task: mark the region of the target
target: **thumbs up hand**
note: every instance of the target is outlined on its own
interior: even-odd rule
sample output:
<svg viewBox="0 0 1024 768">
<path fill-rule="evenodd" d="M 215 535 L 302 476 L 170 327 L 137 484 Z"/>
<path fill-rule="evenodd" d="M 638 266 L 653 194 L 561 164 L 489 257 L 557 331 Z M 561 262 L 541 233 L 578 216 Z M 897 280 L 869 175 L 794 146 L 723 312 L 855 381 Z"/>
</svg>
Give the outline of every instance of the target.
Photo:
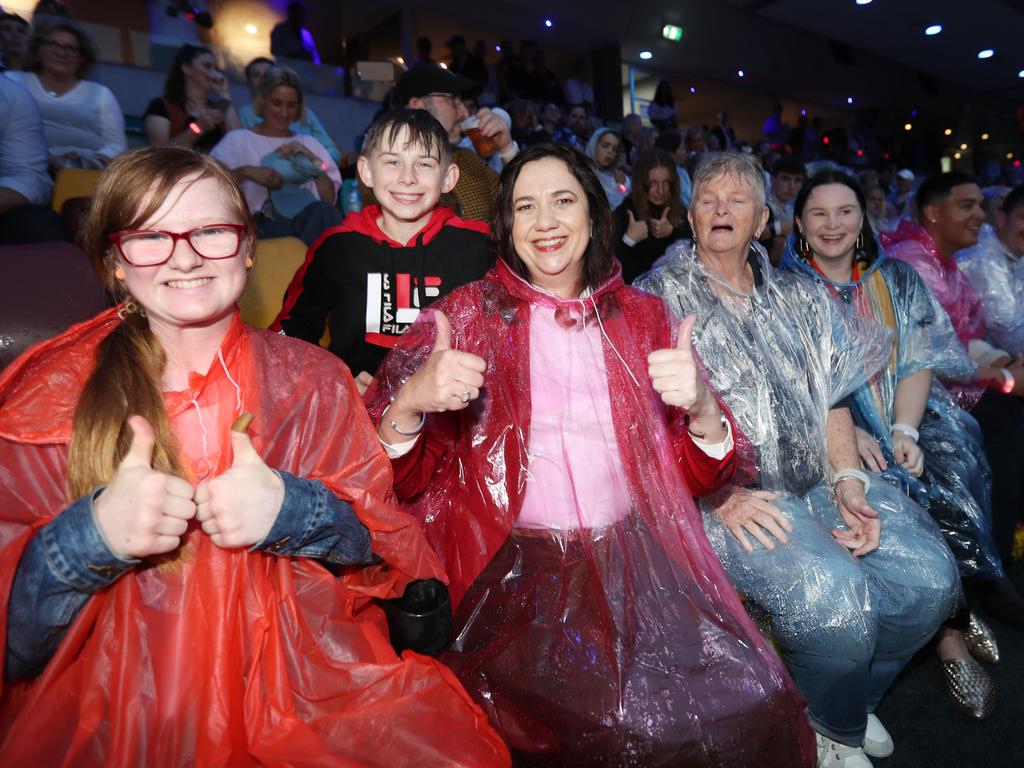
<svg viewBox="0 0 1024 768">
<path fill-rule="evenodd" d="M 667 237 L 672 233 L 673 229 L 672 225 L 669 219 L 670 206 L 666 205 L 662 214 L 658 219 L 652 220 L 651 225 L 652 234 L 659 239 Z"/>
<path fill-rule="evenodd" d="M 627 228 L 625 234 L 633 241 L 638 243 L 646 239 L 649 234 L 649 228 L 647 222 L 643 220 L 637 221 L 634 216 L 632 210 L 627 209 L 628 221 Z"/>
<path fill-rule="evenodd" d="M 134 435 L 131 445 L 105 490 L 96 498 L 93 509 L 96 525 L 111 550 L 120 557 L 142 558 L 171 551 L 177 548 L 191 518 L 196 514 L 192 485 L 183 479 L 156 471 L 152 467 L 152 456 L 156 438 L 152 427 L 143 416 L 131 416 L 127 422 Z"/>
<path fill-rule="evenodd" d="M 247 433 L 233 429 L 230 433 L 233 460 L 229 469 L 222 474 L 199 485 L 195 491 L 196 516 L 215 545 L 224 548 L 249 547 L 266 538 L 278 516 L 284 497 L 284 484 L 280 477 L 267 467 L 253 446 Z"/>
<path fill-rule="evenodd" d="M 696 317 L 690 314 L 679 326 L 677 343 L 674 348 L 654 351 L 648 357 L 648 371 L 653 387 L 660 395 L 665 404 L 681 408 L 691 415 L 691 424 L 695 419 L 708 424 L 709 430 L 695 429 L 699 434 L 706 435 L 711 439 L 720 434 L 719 411 L 717 403 L 703 380 L 692 353 L 692 335 Z"/>
<path fill-rule="evenodd" d="M 420 422 L 424 413 L 462 410 L 478 397 L 484 384 L 486 361 L 475 354 L 452 349 L 450 323 L 443 313 L 435 310 L 436 338 L 430 355 L 418 371 L 404 383 L 397 393 L 378 432 L 382 439 L 389 443 L 406 441 L 412 432 Z M 388 426 L 392 420 L 404 431 L 397 433 Z"/>
</svg>

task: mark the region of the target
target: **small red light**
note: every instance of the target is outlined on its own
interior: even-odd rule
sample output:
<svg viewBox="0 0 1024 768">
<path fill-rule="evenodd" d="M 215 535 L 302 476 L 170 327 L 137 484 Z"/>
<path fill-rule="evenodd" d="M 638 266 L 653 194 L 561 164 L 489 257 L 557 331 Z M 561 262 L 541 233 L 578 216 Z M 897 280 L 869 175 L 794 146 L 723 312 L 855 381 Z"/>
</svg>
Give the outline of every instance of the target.
<svg viewBox="0 0 1024 768">
<path fill-rule="evenodd" d="M 858 149 L 856 152 L 857 157 L 863 157 L 864 152 L 863 151 L 862 149 Z"/>
<path fill-rule="evenodd" d="M 1019 160 L 1014 160 L 1013 165 L 1016 167 L 1020 167 L 1021 163 L 1021 161 Z"/>
<path fill-rule="evenodd" d="M 824 144 L 829 144 L 830 140 L 828 136 L 824 136 L 822 140 Z"/>
<path fill-rule="evenodd" d="M 197 122 L 193 121 L 194 122 L 190 122 L 188 126 L 191 131 L 197 135 L 202 134 L 202 130 L 200 126 Z"/>
<path fill-rule="evenodd" d="M 890 158 L 890 156 L 888 152 L 884 152 L 886 153 L 883 153 L 883 159 L 885 160 L 889 160 Z"/>
</svg>

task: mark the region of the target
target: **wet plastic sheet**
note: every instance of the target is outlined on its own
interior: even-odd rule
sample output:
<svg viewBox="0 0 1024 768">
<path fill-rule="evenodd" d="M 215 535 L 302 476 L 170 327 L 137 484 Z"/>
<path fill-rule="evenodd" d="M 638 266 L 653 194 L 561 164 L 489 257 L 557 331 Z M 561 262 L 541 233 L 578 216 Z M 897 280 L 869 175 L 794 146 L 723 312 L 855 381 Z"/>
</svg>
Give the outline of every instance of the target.
<svg viewBox="0 0 1024 768">
<path fill-rule="evenodd" d="M 215 364 L 207 376 L 194 376 L 189 391 L 168 394 L 167 407 L 192 479 L 222 472 L 230 463 L 228 427 L 241 409 L 257 414 L 249 433 L 267 465 L 319 480 L 351 504 L 372 535 L 378 566 L 346 568 L 339 579 L 313 560 L 218 548 L 193 524 L 177 554 L 138 568 L 88 600 L 40 678 L 4 689 L 0 751 L 8 764 L 88 766 L 293 765 L 313 766 L 508 765 L 508 752 L 451 672 L 432 659 L 407 653 L 399 660 L 389 644 L 383 613 L 373 598 L 398 596 L 410 580 L 443 575 L 415 522 L 391 502 L 390 470 L 349 376 L 336 359 L 307 345 L 243 327 L 237 319 L 223 345 L 224 367 Z M 98 343 L 118 321 L 110 311 L 23 356 L 0 379 L 0 619 L 5 631 L 9 590 L 20 555 L 33 533 L 68 504 L 63 488 L 72 415 Z"/>
<path fill-rule="evenodd" d="M 779 493 L 775 506 L 794 524 L 787 543 L 769 551 L 755 541 L 753 553 L 745 552 L 717 514 L 702 502 L 707 535 L 737 587 L 765 612 L 787 664 L 808 698 L 816 727 L 837 738 L 863 731 L 867 715 L 899 668 L 930 636 L 948 614 L 957 595 L 955 565 L 933 522 L 910 499 L 876 479 L 867 499 L 883 520 L 881 546 L 863 558 L 855 558 L 832 538 L 831 530 L 844 526 L 829 488 L 826 431 L 829 409 L 863 384 L 890 355 L 892 332 L 868 318 L 844 315 L 819 284 L 772 268 L 763 247 L 752 243 L 750 257 L 757 285 L 752 293 L 738 291 L 699 261 L 692 241 L 675 245 L 637 285 L 666 299 L 679 317 L 696 314 L 694 340 L 713 382 L 751 442 L 757 475 L 733 480 Z M 879 657 L 892 665 L 887 675 L 872 671 Z"/>
<path fill-rule="evenodd" d="M 456 611 L 456 641 L 444 658 L 488 713 L 522 765 L 798 766 L 813 763 L 813 744 L 802 701 L 779 662 L 748 618 L 704 535 L 691 494 L 722 483 L 718 462 L 702 454 L 687 436 L 680 412 L 663 406 L 646 376 L 647 353 L 672 345 L 675 322 L 662 302 L 624 287 L 618 275 L 584 300 L 564 301 L 536 290 L 500 263 L 484 280 L 459 289 L 434 306 L 451 320 L 453 348 L 478 354 L 488 362 L 483 395 L 463 412 L 429 415 L 411 468 L 396 460 L 396 489 L 423 523 L 450 576 Z M 377 418 L 401 383 L 423 363 L 433 344 L 433 318 L 421 317 L 386 358 L 367 397 Z M 548 407 L 561 390 L 565 409 Z M 569 483 L 570 499 L 551 502 Z M 550 446 L 562 446 L 563 456 L 551 454 Z M 563 475 L 549 474 L 557 462 Z"/>
<path fill-rule="evenodd" d="M 957 253 L 957 267 L 966 277 L 972 289 L 980 299 L 984 308 L 988 335 L 993 344 L 1015 356 L 1024 353 L 1024 258 L 1013 256 L 999 240 L 994 230 L 985 227 L 977 245 Z"/>
<path fill-rule="evenodd" d="M 932 515 L 957 559 L 962 575 L 998 577 L 1004 573 L 991 535 L 991 475 L 977 422 L 959 406 L 940 381 L 971 381 L 976 372 L 944 311 L 912 266 L 880 255 L 856 283 L 827 284 L 843 313 L 864 314 L 896 331 L 894 349 L 885 366 L 855 393 L 853 413 L 856 422 L 877 440 L 890 466 L 882 475 L 907 492 Z M 924 416 L 919 427 L 919 445 L 925 455 L 924 473 L 918 480 L 894 461 L 891 436 L 892 416 L 897 386 L 901 380 L 925 368 L 933 372 L 932 384 Z M 815 280 L 826 280 L 795 252 L 791 238 L 783 255 L 782 267 Z"/>
<path fill-rule="evenodd" d="M 757 478 L 737 477 L 736 484 L 757 483 L 761 488 L 801 494 L 827 480 L 826 421 L 829 409 L 865 382 L 871 373 L 879 369 L 891 349 L 892 332 L 870 320 L 854 318 L 852 326 L 819 285 L 773 270 L 763 248 L 755 242 L 751 252 L 763 277 L 764 289 L 748 294 L 734 290 L 713 272 L 706 272 L 697 259 L 692 240 L 676 244 L 637 285 L 644 290 L 663 297 L 678 317 L 697 314 L 693 342 L 705 359 L 714 386 L 723 396 L 755 450 L 751 462 L 757 469 Z"/>
<path fill-rule="evenodd" d="M 957 268 L 955 262 L 948 262 L 942 259 L 934 242 L 928 233 L 917 223 L 903 220 L 895 232 L 881 233 L 880 238 L 887 257 L 905 262 L 912 266 L 939 302 L 951 321 L 963 348 L 968 349 L 971 340 L 986 338 L 986 320 L 983 306 L 964 275 Z M 969 411 L 977 402 L 985 389 L 979 384 L 951 381 L 948 387 L 962 406 Z"/>
</svg>

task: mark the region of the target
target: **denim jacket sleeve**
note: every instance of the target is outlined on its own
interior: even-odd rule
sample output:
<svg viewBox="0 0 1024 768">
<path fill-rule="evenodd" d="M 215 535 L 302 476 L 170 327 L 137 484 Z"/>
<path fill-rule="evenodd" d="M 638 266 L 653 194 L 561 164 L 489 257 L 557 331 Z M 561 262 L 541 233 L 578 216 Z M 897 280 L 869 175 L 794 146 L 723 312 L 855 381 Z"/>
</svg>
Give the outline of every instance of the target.
<svg viewBox="0 0 1024 768">
<path fill-rule="evenodd" d="M 93 519 L 92 501 L 102 490 L 78 500 L 36 534 L 30 542 L 18 566 L 9 603 L 5 678 L 18 679 L 37 675 L 52 656 L 74 618 L 90 596 L 136 566 L 140 560 L 120 558 L 109 550 Z M 251 549 L 280 556 L 307 557 L 337 565 L 369 563 L 372 559 L 370 535 L 348 503 L 337 498 L 320 481 L 299 478 L 281 470 L 286 493 L 279 514 L 268 535 Z"/>
<path fill-rule="evenodd" d="M 28 545 L 18 565 L 9 601 L 5 666 L 5 677 L 10 680 L 34 676 L 39 673 L 53 654 L 78 612 L 93 593 L 109 585 L 140 562 L 136 559 L 121 558 L 110 551 L 93 519 L 93 501 L 103 488 L 90 495 L 79 499 L 37 532 Z"/>
<path fill-rule="evenodd" d="M 281 508 L 271 529 L 265 538 L 252 547 L 251 551 L 262 551 L 282 556 L 305 557 L 336 565 L 368 563 L 372 561 L 370 533 L 357 518 L 350 504 L 338 498 L 319 481 L 297 477 L 285 471 L 275 470 L 284 482 L 285 494 Z"/>
</svg>

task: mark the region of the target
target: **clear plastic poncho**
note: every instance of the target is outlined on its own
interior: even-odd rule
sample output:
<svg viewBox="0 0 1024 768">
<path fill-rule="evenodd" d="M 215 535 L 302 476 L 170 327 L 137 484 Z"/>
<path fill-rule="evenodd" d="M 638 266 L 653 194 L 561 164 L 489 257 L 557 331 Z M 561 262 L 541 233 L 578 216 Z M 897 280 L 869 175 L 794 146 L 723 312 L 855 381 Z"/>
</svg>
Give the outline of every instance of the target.
<svg viewBox="0 0 1024 768">
<path fill-rule="evenodd" d="M 733 580 L 766 616 L 789 668 L 807 697 L 816 727 L 849 733 L 863 727 L 867 716 L 899 669 L 894 660 L 906 660 L 928 640 L 949 612 L 956 597 L 956 567 L 933 522 L 906 495 L 876 479 L 866 497 L 883 522 L 879 549 L 856 559 L 832 537 L 832 529 L 845 526 L 830 488 L 826 432 L 829 410 L 866 382 L 890 355 L 892 332 L 868 318 L 846 317 L 821 286 L 796 275 L 774 271 L 762 246 L 752 242 L 748 259 L 756 287 L 749 293 L 734 289 L 718 274 L 704 268 L 691 241 L 675 245 L 637 285 L 666 299 L 677 316 L 697 315 L 693 339 L 713 382 L 752 444 L 757 475 L 734 478 L 734 484 L 759 487 L 779 494 L 772 504 L 795 526 L 787 543 L 768 551 L 759 543 L 747 554 L 718 514 L 702 501 L 706 534 Z M 874 665 L 879 657 L 894 665 L 886 676 L 875 676 Z M 903 618 L 908 612 L 921 619 L 913 628 Z"/>
<path fill-rule="evenodd" d="M 39 678 L 3 686 L 0 714 L 0 749 L 5 763 L 38 766 L 371 766 L 505 766 L 510 762 L 506 748 L 451 673 L 435 660 L 408 651 L 399 659 L 389 642 L 387 625 L 377 599 L 398 597 L 412 580 L 444 576 L 417 524 L 393 502 L 390 468 L 349 375 L 339 360 L 305 343 L 245 327 L 236 317 L 208 374 L 192 374 L 189 389 L 165 394 L 165 403 L 190 482 L 222 473 L 231 463 L 229 428 L 241 411 L 253 412 L 252 443 L 268 466 L 318 481 L 350 504 L 370 533 L 378 564 L 345 567 L 336 575 L 314 559 L 216 547 L 193 519 L 176 552 L 147 560 L 87 600 Z M 25 353 L 0 376 L 0 654 L 7 636 L 8 599 L 19 560 L 31 537 L 69 504 L 64 486 L 72 419 L 84 382 L 92 370 L 97 344 L 120 322 L 112 309 Z"/>
<path fill-rule="evenodd" d="M 896 231 L 881 233 L 879 237 L 887 257 L 908 263 L 918 274 L 946 312 L 964 349 L 969 349 L 970 342 L 976 339 L 983 340 L 987 336 L 985 312 L 981 302 L 971 287 L 966 276 L 959 271 L 954 262 L 943 259 L 933 239 L 919 223 L 903 220 Z M 948 388 L 965 409 L 970 410 L 983 395 L 984 385 L 974 382 L 950 381 Z"/>
<path fill-rule="evenodd" d="M 994 230 L 985 227 L 976 246 L 962 250 L 956 254 L 957 266 L 966 277 L 984 307 L 988 336 L 993 344 L 1014 356 L 1024 354 L 1024 258 L 1014 255 L 999 239 Z"/>
<path fill-rule="evenodd" d="M 647 379 L 647 354 L 672 345 L 676 323 L 662 301 L 624 286 L 619 271 L 589 297 L 564 301 L 533 287 L 500 262 L 483 280 L 460 288 L 433 306 L 451 320 L 453 348 L 481 356 L 488 363 L 482 395 L 463 411 L 429 415 L 414 452 L 394 461 L 396 490 L 424 526 L 449 575 L 456 613 L 454 645 L 441 659 L 450 665 L 507 741 L 518 764 L 561 766 L 800 766 L 814 763 L 813 743 L 802 700 L 780 662 L 750 621 L 705 536 L 692 496 L 717 488 L 732 474 L 734 453 L 719 461 L 701 452 L 686 432 L 684 413 L 665 406 Z M 433 319 L 424 314 L 384 361 L 367 396 L 372 417 L 379 418 L 400 384 L 423 364 L 434 342 Z"/>
<path fill-rule="evenodd" d="M 636 286 L 664 298 L 678 317 L 697 316 L 693 339 L 706 364 L 714 387 L 721 393 L 753 447 L 757 478 L 736 478 L 736 484 L 756 484 L 763 489 L 801 494 L 827 480 L 826 421 L 829 409 L 861 385 L 883 363 L 890 350 L 892 333 L 872 321 L 859 320 L 851 327 L 819 285 L 773 270 L 762 246 L 753 242 L 750 257 L 761 277 L 761 287 L 751 293 L 738 292 L 716 274 L 705 270 L 697 257 L 693 241 L 685 241 L 674 246 Z"/>
<path fill-rule="evenodd" d="M 934 517 L 956 558 L 962 575 L 1002 576 L 1003 570 L 991 534 L 991 475 L 977 422 L 961 408 L 940 380 L 970 382 L 976 373 L 946 313 L 915 270 L 907 263 L 887 259 L 879 248 L 879 257 L 850 283 L 831 283 L 794 250 L 794 237 L 790 237 L 782 257 L 782 267 L 824 284 L 844 313 L 869 317 L 895 331 L 894 348 L 886 364 L 854 394 L 853 419 L 881 445 L 888 467 L 881 475 L 907 492 Z M 926 368 L 933 373 L 926 409 L 919 427 L 919 445 L 925 456 L 924 473 L 917 479 L 894 461 L 891 433 L 896 392 L 900 381 Z"/>
</svg>

